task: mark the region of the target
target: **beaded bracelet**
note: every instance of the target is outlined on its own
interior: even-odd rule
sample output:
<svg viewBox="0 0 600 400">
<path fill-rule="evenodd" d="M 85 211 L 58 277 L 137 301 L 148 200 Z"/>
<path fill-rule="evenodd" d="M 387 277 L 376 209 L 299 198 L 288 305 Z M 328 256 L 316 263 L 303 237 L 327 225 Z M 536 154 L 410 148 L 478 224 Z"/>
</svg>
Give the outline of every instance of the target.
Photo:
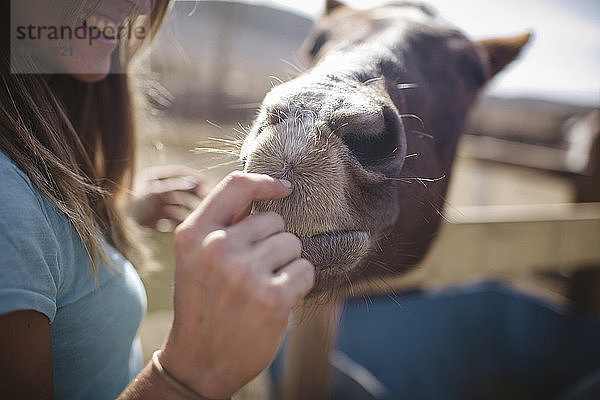
<svg viewBox="0 0 600 400">
<path fill-rule="evenodd" d="M 152 363 L 154 368 L 165 381 L 172 387 L 182 394 L 183 394 L 192 399 L 199 400 L 207 400 L 206 398 L 200 395 L 193 390 L 188 387 L 175 378 L 163 367 L 158 358 L 161 353 L 161 350 L 156 350 L 153 354 L 152 359 Z"/>
</svg>

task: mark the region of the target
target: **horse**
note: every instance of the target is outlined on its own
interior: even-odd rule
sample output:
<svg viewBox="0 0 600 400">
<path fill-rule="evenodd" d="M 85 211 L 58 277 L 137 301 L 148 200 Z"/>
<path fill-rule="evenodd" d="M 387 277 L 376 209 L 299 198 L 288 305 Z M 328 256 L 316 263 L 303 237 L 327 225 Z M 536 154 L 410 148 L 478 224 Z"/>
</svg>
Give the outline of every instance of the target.
<svg viewBox="0 0 600 400">
<path fill-rule="evenodd" d="M 408 2 L 394 3 L 363 10 L 355 10 L 335 0 L 327 0 L 325 14 L 316 22 L 302 48 L 310 66 L 300 76 L 274 87 L 265 97 L 258 114 L 241 148 L 240 157 L 246 172 L 261 173 L 291 181 L 295 191 L 286 199 L 255 203 L 252 212 L 275 211 L 284 218 L 287 229 L 302 240 L 303 255 L 315 265 L 317 280 L 310 297 L 324 299 L 320 304 L 359 294 L 354 291 L 355 283 L 378 279 L 403 272 L 422 261 L 438 231 L 459 137 L 468 112 L 487 83 L 518 56 L 530 38 L 530 34 L 474 41 L 440 18 L 426 5 Z M 294 380 L 297 393 L 286 398 L 318 398 L 327 384 L 326 367 L 332 342 L 333 314 L 330 307 L 310 322 L 302 323 L 291 332 L 289 341 L 303 344 L 293 352 L 297 366 L 286 376 Z M 311 353 L 304 344 L 316 339 Z"/>
</svg>

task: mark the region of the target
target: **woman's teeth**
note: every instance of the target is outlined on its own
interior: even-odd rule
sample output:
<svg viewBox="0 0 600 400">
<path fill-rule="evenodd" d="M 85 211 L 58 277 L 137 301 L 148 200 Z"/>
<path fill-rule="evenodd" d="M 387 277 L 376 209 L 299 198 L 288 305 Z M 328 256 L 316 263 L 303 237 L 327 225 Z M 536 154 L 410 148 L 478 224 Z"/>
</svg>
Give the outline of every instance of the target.
<svg viewBox="0 0 600 400">
<path fill-rule="evenodd" d="M 86 23 L 88 28 L 92 28 L 94 27 L 101 31 L 109 31 L 112 33 L 116 32 L 116 24 L 110 21 L 104 19 L 96 15 L 93 15 L 87 19 Z"/>
</svg>

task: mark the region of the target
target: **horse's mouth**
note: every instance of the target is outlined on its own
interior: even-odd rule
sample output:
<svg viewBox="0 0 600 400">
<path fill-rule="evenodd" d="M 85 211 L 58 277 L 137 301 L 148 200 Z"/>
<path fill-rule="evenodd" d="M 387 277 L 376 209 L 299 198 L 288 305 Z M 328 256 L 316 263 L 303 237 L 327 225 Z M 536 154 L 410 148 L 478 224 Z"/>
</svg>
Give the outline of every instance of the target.
<svg viewBox="0 0 600 400">
<path fill-rule="evenodd" d="M 303 256 L 313 263 L 317 269 L 330 269 L 334 268 L 343 269 L 348 269 L 355 265 L 360 259 L 366 255 L 369 249 L 371 236 L 367 231 L 340 231 L 338 232 L 330 232 L 318 234 L 308 237 L 300 237 L 303 249 Z"/>
</svg>

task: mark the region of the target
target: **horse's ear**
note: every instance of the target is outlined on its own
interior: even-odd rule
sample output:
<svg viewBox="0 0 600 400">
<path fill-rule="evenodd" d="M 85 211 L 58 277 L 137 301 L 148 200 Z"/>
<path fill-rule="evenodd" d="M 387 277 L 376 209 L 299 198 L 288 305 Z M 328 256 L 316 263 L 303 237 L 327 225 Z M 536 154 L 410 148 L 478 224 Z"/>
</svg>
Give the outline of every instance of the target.
<svg viewBox="0 0 600 400">
<path fill-rule="evenodd" d="M 325 14 L 329 14 L 330 13 L 336 9 L 340 7 L 343 7 L 344 5 L 343 3 L 337 0 L 326 0 L 325 10 Z"/>
<path fill-rule="evenodd" d="M 487 39 L 475 42 L 476 46 L 479 50 L 485 62 L 487 71 L 487 79 L 490 79 L 503 69 L 510 63 L 517 58 L 523 48 L 529 41 L 532 36 L 530 32 L 510 37 Z"/>
</svg>

